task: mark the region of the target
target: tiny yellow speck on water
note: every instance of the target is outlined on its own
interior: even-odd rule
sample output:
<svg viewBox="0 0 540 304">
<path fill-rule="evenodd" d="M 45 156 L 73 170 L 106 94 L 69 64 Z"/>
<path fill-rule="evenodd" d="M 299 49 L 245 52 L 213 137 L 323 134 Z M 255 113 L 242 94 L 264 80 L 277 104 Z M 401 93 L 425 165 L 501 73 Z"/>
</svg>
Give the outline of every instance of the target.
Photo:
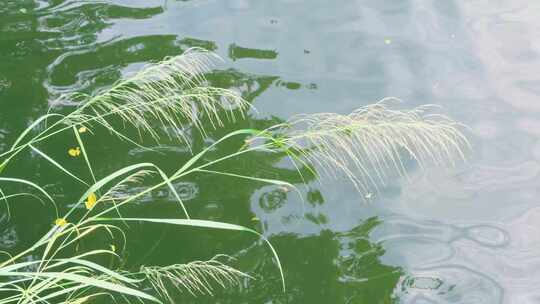
<svg viewBox="0 0 540 304">
<path fill-rule="evenodd" d="M 386 39 L 384 40 L 385 44 L 391 44 L 392 42 L 392 40 L 390 39 Z"/>
<path fill-rule="evenodd" d="M 67 224 L 67 221 L 63 218 L 59 218 L 55 220 L 55 225 L 62 227 L 63 226 Z"/>
<path fill-rule="evenodd" d="M 97 202 L 97 198 L 95 194 L 96 193 L 90 193 L 90 195 L 88 197 L 87 201 L 85 201 L 85 205 L 88 210 L 90 210 L 95 206 Z"/>
<path fill-rule="evenodd" d="M 84 126 L 83 126 L 79 128 L 78 131 L 79 133 L 83 133 L 87 132 L 87 128 Z"/>
<path fill-rule="evenodd" d="M 68 150 L 68 154 L 73 157 L 78 157 L 81 153 L 80 147 L 75 147 L 77 148 L 72 148 Z"/>
</svg>

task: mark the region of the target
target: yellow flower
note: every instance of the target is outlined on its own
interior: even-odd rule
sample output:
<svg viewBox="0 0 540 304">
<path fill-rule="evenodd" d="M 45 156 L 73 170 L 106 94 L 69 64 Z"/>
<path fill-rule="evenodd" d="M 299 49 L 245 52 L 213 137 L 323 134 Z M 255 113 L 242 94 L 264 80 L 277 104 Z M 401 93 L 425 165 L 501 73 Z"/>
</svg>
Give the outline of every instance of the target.
<svg viewBox="0 0 540 304">
<path fill-rule="evenodd" d="M 88 210 L 91 210 L 97 203 L 97 198 L 95 194 L 96 193 L 90 193 L 90 194 L 87 201 L 85 201 L 85 205 Z"/>
<path fill-rule="evenodd" d="M 75 147 L 77 148 L 72 148 L 68 150 L 68 154 L 73 157 L 77 157 L 81 154 L 81 150 L 80 147 Z"/>
<path fill-rule="evenodd" d="M 85 126 L 81 126 L 78 130 L 79 133 L 84 133 L 88 130 L 87 129 Z"/>
<path fill-rule="evenodd" d="M 67 220 L 63 218 L 59 218 L 55 220 L 55 225 L 62 227 L 63 226 L 67 224 Z"/>
<path fill-rule="evenodd" d="M 114 244 L 110 244 L 110 247 L 111 251 L 116 252 L 116 246 Z"/>
</svg>

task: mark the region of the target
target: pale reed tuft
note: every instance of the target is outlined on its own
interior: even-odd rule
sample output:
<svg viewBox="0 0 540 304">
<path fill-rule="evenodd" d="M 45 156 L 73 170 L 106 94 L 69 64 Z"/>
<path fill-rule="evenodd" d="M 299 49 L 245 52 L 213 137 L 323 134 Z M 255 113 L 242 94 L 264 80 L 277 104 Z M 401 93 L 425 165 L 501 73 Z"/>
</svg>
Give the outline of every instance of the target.
<svg viewBox="0 0 540 304">
<path fill-rule="evenodd" d="M 230 90 L 209 86 L 204 75 L 219 57 L 213 53 L 197 48 L 193 48 L 178 56 L 167 58 L 160 62 L 146 67 L 132 76 L 117 83 L 93 96 L 78 93 L 62 97 L 66 99 L 74 100 L 81 104 L 79 108 L 64 118 L 64 124 L 83 126 L 97 123 L 124 139 L 128 139 L 110 122 L 113 117 L 120 118 L 124 125 L 130 125 L 141 133 L 147 133 L 158 142 L 160 138 L 159 125 L 168 136 L 174 135 L 184 143 L 189 145 L 190 141 L 185 134 L 186 126 L 192 125 L 205 136 L 205 123 L 214 128 L 223 126 L 224 120 L 234 121 L 237 115 L 244 116 L 246 110 L 251 106 L 239 94 Z M 208 121 L 202 121 L 203 115 Z"/>
<path fill-rule="evenodd" d="M 324 174 L 335 177 L 346 176 L 359 191 L 367 194 L 385 184 L 386 177 L 391 171 L 406 177 L 406 159 L 414 160 L 423 169 L 430 163 L 440 166 L 455 165 L 457 160 L 464 160 L 470 145 L 460 129 L 462 125 L 445 116 L 433 113 L 436 107 L 431 105 L 418 107 L 411 110 L 395 110 L 390 107 L 397 100 L 388 98 L 377 103 L 360 108 L 347 115 L 330 113 L 307 114 L 295 116 L 287 122 L 276 127 L 277 135 L 272 135 L 275 149 L 285 150 L 297 166 L 314 166 Z"/>
<path fill-rule="evenodd" d="M 141 266 L 141 273 L 143 273 L 154 289 L 159 293 L 161 297 L 170 301 L 170 303 L 174 303 L 174 300 L 170 293 L 170 286 L 181 292 L 186 291 L 194 296 L 201 295 L 213 295 L 213 283 L 218 285 L 224 289 L 230 287 L 240 286 L 243 278 L 252 278 L 248 275 L 220 262 L 218 256 L 208 261 L 195 261 L 185 264 L 178 264 L 161 267 L 157 266 L 149 267 Z"/>
</svg>

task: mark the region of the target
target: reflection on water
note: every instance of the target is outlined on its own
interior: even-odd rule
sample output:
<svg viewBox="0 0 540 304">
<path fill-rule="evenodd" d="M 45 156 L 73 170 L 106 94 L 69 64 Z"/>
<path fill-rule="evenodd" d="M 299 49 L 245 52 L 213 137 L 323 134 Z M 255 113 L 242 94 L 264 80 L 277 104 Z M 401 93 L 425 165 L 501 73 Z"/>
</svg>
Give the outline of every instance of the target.
<svg viewBox="0 0 540 304">
<path fill-rule="evenodd" d="M 526 303 L 533 303 L 538 294 L 532 290 L 530 284 L 538 279 L 538 272 L 528 271 L 526 267 L 537 268 L 538 260 L 528 248 L 537 246 L 538 228 L 530 225 L 540 213 L 537 207 L 524 216 L 505 223 L 461 223 L 451 224 L 442 222 L 421 220 L 393 216 L 380 220 L 384 223 L 377 227 L 372 234 L 372 240 L 383 244 L 387 251 L 382 259 L 386 264 L 407 265 L 408 275 L 403 277 L 400 283 L 400 288 L 396 290 L 396 295 L 405 303 L 504 303 L 507 298 L 520 299 Z"/>
<path fill-rule="evenodd" d="M 17 243 L 19 241 L 18 239 L 17 232 L 14 227 L 6 227 L 8 228 L 1 229 L 0 238 L 0 249 L 4 251 L 12 249 Z M 0 217 L 0 223 L 1 227 L 4 227 L 6 221 L 7 222 L 8 221 L 8 217 L 6 215 L 2 215 L 2 217 Z"/>
<path fill-rule="evenodd" d="M 11 86 L 11 82 L 4 77 L 5 76 L 0 75 L 0 92 L 4 91 L 2 90 L 7 90 Z"/>
<path fill-rule="evenodd" d="M 242 224 L 259 230 L 271 239 L 284 262 L 288 292 L 282 295 L 276 268 L 264 246 L 243 235 L 173 230 L 168 228 L 133 228 L 132 247 L 126 254 L 127 263 L 137 259 L 150 263 L 178 262 L 224 252 L 238 257 L 238 266 L 260 278 L 238 293 L 229 291 L 223 303 L 540 303 L 537 283 L 540 279 L 540 210 L 538 206 L 540 174 L 539 29 L 540 4 L 526 0 L 472 1 L 385 0 L 381 1 L 258 1 L 236 0 L 210 1 L 3 1 L 0 8 L 0 151 L 5 150 L 21 130 L 53 104 L 60 111 L 74 105 L 53 103 L 63 93 L 79 91 L 94 93 L 149 63 L 197 46 L 212 50 L 228 60 L 207 76 L 213 85 L 237 90 L 259 110 L 224 129 L 211 130 L 206 140 L 186 129 L 194 150 L 200 150 L 235 128 L 264 128 L 302 112 L 346 112 L 386 96 L 397 96 L 406 101 L 405 107 L 428 103 L 442 104 L 451 116 L 469 125 L 475 153 L 468 164 L 453 171 L 411 172 L 409 181 L 401 179 L 392 180 L 365 204 L 347 183 L 302 181 L 279 156 L 259 154 L 232 161 L 227 168 L 258 177 L 287 179 L 299 186 L 301 194 L 286 189 L 200 174 L 174 185 L 195 216 Z M 190 151 L 170 141 L 158 146 L 145 142 L 155 153 L 96 135 L 90 148 L 100 175 L 132 162 L 151 161 L 165 168 L 176 168 L 190 156 Z M 30 205 L 42 214 L 53 216 L 49 208 L 14 199 L 12 220 L 8 221 L 2 204 L 0 250 L 18 250 L 29 244 L 50 222 L 50 218 L 36 219 L 25 211 Z M 52 191 L 58 199 L 71 201 L 83 188 L 62 186 L 63 176 L 35 155 L 26 155 L 11 174 L 29 176 Z M 143 198 L 129 212 L 161 216 L 174 215 L 171 192 L 163 188 Z M 74 144 L 73 138 L 59 138 L 42 147 L 54 155 L 64 155 L 68 169 L 83 172 L 84 166 L 65 156 L 65 148 Z M 239 141 L 212 150 L 210 157 L 234 151 L 244 144 Z M 137 256 L 151 242 L 154 249 L 146 256 Z M 196 303 L 215 303 L 213 299 L 201 299 Z"/>
<path fill-rule="evenodd" d="M 275 59 L 278 55 L 277 51 L 271 50 L 263 50 L 247 48 L 238 46 L 235 44 L 231 44 L 229 47 L 229 56 L 232 60 L 236 60 L 245 58 L 260 59 Z"/>
<path fill-rule="evenodd" d="M 370 232 L 381 223 L 377 218 L 369 218 L 347 232 L 335 233 L 329 230 L 324 230 L 316 236 L 300 237 L 294 234 L 286 233 L 273 237 L 272 242 L 278 250 L 287 251 L 287 255 L 281 256 L 289 291 L 285 294 L 271 287 L 275 284 L 279 284 L 279 275 L 276 271 L 274 264 L 270 262 L 270 255 L 263 250 L 262 246 L 256 246 L 243 250 L 237 256 L 239 266 L 245 269 L 250 269 L 256 277 L 255 281 L 250 282 L 250 287 L 242 293 L 241 303 L 316 303 L 395 303 L 393 291 L 402 273 L 398 267 L 386 266 L 379 261 L 385 250 L 381 245 L 370 241 L 369 236 Z M 234 301 L 227 301 L 223 303 L 238 303 Z M 261 254 L 267 258 L 261 260 Z"/>
</svg>

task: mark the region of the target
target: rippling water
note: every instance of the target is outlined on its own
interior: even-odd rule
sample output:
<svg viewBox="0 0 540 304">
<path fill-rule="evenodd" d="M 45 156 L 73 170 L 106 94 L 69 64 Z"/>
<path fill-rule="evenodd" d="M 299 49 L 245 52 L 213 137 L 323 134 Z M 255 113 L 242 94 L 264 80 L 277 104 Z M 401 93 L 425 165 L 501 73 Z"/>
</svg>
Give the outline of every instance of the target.
<svg viewBox="0 0 540 304">
<path fill-rule="evenodd" d="M 249 237 L 202 231 L 178 231 L 168 228 L 133 228 L 127 261 L 153 263 L 178 262 L 225 252 L 238 257 L 238 266 L 259 278 L 241 290 L 220 295 L 221 303 L 540 303 L 540 210 L 539 206 L 540 140 L 540 2 L 517 0 L 434 1 L 430 0 L 326 1 L 305 0 L 261 1 L 236 0 L 178 1 L 64 1 L 0 0 L 0 151 L 16 138 L 21 129 L 52 106 L 61 110 L 75 106 L 53 102 L 60 94 L 73 91 L 94 92 L 141 68 L 145 63 L 181 53 L 194 45 L 215 51 L 226 60 L 208 78 L 217 85 L 238 90 L 259 110 L 247 122 L 212 132 L 210 141 L 237 127 L 269 125 L 301 112 L 346 112 L 388 96 L 400 97 L 408 107 L 428 103 L 443 105 L 447 114 L 467 125 L 474 150 L 468 163 L 450 171 L 411 171 L 411 180 L 394 179 L 366 204 L 345 181 L 321 184 L 310 182 L 300 187 L 306 203 L 289 190 L 198 175 L 175 186 L 184 194 L 189 206 L 200 218 L 214 219 L 256 227 L 265 233 L 276 247 L 284 263 L 288 293 L 280 292 L 279 277 L 266 249 Z M 171 142 L 159 147 L 159 156 L 106 139 L 94 139 L 100 174 L 131 162 L 151 160 L 169 169 L 188 159 L 190 151 Z M 51 211 L 43 207 L 43 221 L 26 213 L 27 204 L 14 209 L 12 219 L 0 214 L 0 250 L 17 250 L 30 244 L 50 221 Z M 12 175 L 30 176 L 67 200 L 77 195 L 81 189 L 63 189 L 60 175 L 48 169 L 47 164 L 30 155 L 32 162 L 22 163 Z M 292 171 L 270 156 L 254 156 L 230 165 L 249 174 L 274 178 L 292 176 Z M 167 192 L 154 193 L 128 212 L 166 216 L 176 211 Z M 47 150 L 62 156 L 72 139 L 64 138 L 51 143 Z M 156 244 L 148 255 L 137 254 L 150 243 Z M 198 299 L 197 303 L 216 303 L 211 299 Z M 193 142 L 194 147 L 204 147 L 208 142 Z"/>
</svg>

